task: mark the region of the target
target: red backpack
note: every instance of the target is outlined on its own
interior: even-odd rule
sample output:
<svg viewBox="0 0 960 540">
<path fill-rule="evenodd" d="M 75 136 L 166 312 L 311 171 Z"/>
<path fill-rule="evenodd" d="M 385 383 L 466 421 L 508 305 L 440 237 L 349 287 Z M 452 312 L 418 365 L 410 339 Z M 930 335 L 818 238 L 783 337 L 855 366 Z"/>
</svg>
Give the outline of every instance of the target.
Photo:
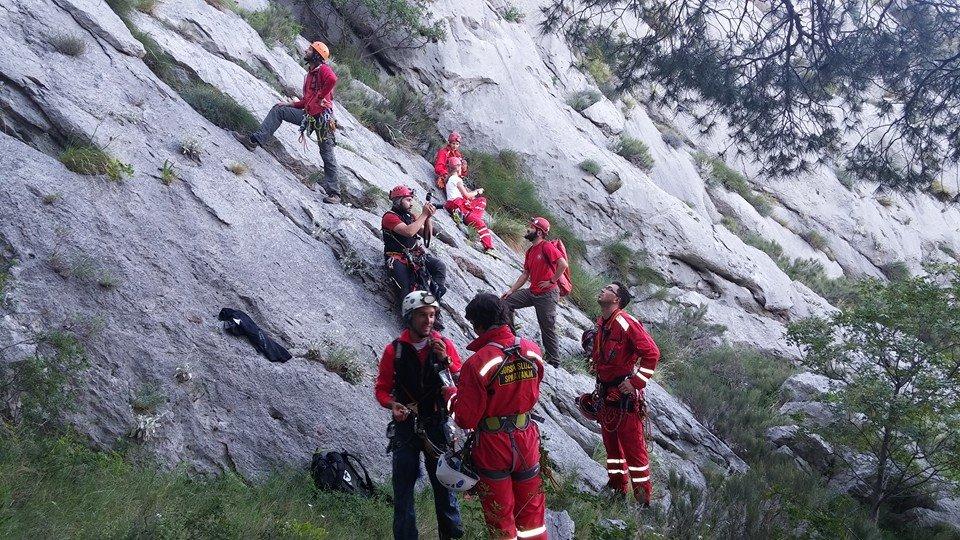
<svg viewBox="0 0 960 540">
<path fill-rule="evenodd" d="M 550 240 L 560 253 L 564 259 L 568 261 L 568 265 L 557 283 L 559 290 L 560 297 L 565 297 L 569 295 L 572 290 L 572 278 L 567 251 L 561 239 L 556 239 L 554 240 Z"/>
</svg>

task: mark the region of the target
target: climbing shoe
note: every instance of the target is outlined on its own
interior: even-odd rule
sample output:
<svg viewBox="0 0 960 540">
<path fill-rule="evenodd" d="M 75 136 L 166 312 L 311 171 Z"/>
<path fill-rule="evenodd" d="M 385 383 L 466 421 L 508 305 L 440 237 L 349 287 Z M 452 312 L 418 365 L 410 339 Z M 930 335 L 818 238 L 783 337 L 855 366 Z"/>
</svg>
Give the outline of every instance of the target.
<svg viewBox="0 0 960 540">
<path fill-rule="evenodd" d="M 248 150 L 252 152 L 260 145 L 258 141 L 251 135 L 247 135 L 236 131 L 232 131 L 233 136 Z"/>
</svg>

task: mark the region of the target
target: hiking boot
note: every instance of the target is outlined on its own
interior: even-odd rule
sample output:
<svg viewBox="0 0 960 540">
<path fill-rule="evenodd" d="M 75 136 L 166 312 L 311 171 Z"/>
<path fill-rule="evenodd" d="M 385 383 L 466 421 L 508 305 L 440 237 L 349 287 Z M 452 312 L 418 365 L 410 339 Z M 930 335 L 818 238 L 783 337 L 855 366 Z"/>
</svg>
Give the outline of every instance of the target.
<svg viewBox="0 0 960 540">
<path fill-rule="evenodd" d="M 258 141 L 251 135 L 246 135 L 242 133 L 235 131 L 231 131 L 236 140 L 242 144 L 248 151 L 253 151 L 260 145 Z"/>
<path fill-rule="evenodd" d="M 329 204 L 340 204 L 341 200 L 340 196 L 336 194 L 328 195 L 322 198 L 322 202 Z"/>
</svg>

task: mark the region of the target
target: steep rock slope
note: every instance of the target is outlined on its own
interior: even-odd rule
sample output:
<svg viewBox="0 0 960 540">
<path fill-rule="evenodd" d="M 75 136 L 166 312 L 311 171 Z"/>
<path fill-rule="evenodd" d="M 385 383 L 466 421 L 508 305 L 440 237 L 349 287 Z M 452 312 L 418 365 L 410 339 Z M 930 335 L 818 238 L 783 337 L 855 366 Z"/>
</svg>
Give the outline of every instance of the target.
<svg viewBox="0 0 960 540">
<path fill-rule="evenodd" d="M 142 444 L 168 466 L 184 463 L 197 473 L 232 469 L 251 478 L 283 466 L 304 466 L 314 447 L 350 448 L 367 456 L 379 479 L 388 473 L 382 431 L 388 417 L 372 398 L 371 381 L 379 352 L 399 329 L 380 276 L 379 203 L 368 203 L 368 209 L 326 205 L 300 180 L 322 164 L 314 149 L 300 150 L 293 127 L 281 129 L 279 148 L 248 154 L 227 132 L 208 123 L 144 65 L 142 47 L 105 3 L 92 0 L 60 0 L 53 2 L 16 1 L 0 7 L 0 40 L 5 52 L 0 58 L 0 107 L 4 134 L 0 134 L 0 235 L 16 260 L 0 333 L 3 361 L 12 362 L 33 352 L 25 338 L 34 332 L 66 325 L 80 331 L 92 364 L 77 382 L 82 405 L 71 421 L 97 445 L 112 446 L 140 421 L 132 405 L 145 387 L 165 396 L 151 417 L 160 424 Z M 242 19 L 198 0 L 159 4 L 153 16 L 135 13 L 132 20 L 193 76 L 220 89 L 262 117 L 279 94 L 239 65 L 256 63 L 273 72 L 284 88 L 297 87 L 304 71 L 279 49 L 269 50 Z M 703 483 L 700 466 L 742 471 L 744 463 L 694 419 L 687 409 L 655 384 L 650 389 L 655 453 L 695 483 Z M 338 154 L 347 191 L 357 198 L 374 187 L 384 190 L 399 182 L 423 186 L 431 168 L 422 158 L 391 147 L 338 108 L 343 129 Z M 550 453 L 564 471 L 576 471 L 596 486 L 604 481 L 603 469 L 589 457 L 600 439 L 572 408 L 572 397 L 592 386 L 588 378 L 548 368 L 542 408 Z M 505 262 L 481 256 L 444 215 L 436 250 L 450 268 L 449 333 L 461 347 L 469 340 L 460 312 L 476 290 L 503 290 L 518 273 L 519 259 L 512 254 Z M 88 136 L 135 170 L 133 177 L 118 183 L 70 172 L 55 158 L 69 133 Z M 224 305 L 243 309 L 297 355 L 289 364 L 270 364 L 245 343 L 221 332 L 215 315 Z M 308 356 L 328 359 L 336 346 L 355 352 L 367 374 L 355 387 Z M 561 324 L 567 349 L 589 323 L 578 311 L 563 307 Z M 85 53 L 72 58 L 53 51 L 49 41 L 59 34 L 75 35 L 87 44 Z M 166 163 L 174 163 L 180 179 L 165 186 L 159 170 Z M 187 138 L 202 151 L 198 162 L 182 155 L 181 147 Z M 242 161 L 250 171 L 239 175 L 226 169 Z M 522 314 L 525 329 L 537 328 L 529 313 Z"/>
</svg>

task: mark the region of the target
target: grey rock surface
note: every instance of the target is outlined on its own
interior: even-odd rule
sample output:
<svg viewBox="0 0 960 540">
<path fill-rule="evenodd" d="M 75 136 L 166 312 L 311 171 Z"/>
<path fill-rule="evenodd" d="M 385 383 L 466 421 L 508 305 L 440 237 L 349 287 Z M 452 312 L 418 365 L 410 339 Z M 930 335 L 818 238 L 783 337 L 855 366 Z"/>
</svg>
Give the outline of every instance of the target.
<svg viewBox="0 0 960 540">
<path fill-rule="evenodd" d="M 92 365 L 79 377 L 80 408 L 70 421 L 98 447 L 110 447 L 130 434 L 163 465 L 202 474 L 230 470 L 252 479 L 284 466 L 304 467 L 314 449 L 349 449 L 366 456 L 376 478 L 385 479 L 389 466 L 383 433 L 388 417 L 373 398 L 372 381 L 382 347 L 400 331 L 392 302 L 382 284 L 378 203 L 368 209 L 321 204 L 320 194 L 300 182 L 306 172 L 323 166 L 315 150 L 299 148 L 293 125 L 280 129 L 276 150 L 249 153 L 225 131 L 210 124 L 146 68 L 127 29 L 103 3 L 39 4 L 23 0 L 6 4 L 0 12 L 0 40 L 18 56 L 1 56 L 3 132 L 0 136 L 0 235 L 17 258 L 0 333 L 5 363 L 31 353 L 28 344 L 15 344 L 19 336 L 81 320 L 98 329 L 82 337 Z M 262 117 L 281 94 L 247 69 L 258 67 L 273 72 L 283 87 L 298 87 L 304 71 L 281 50 L 267 47 L 242 19 L 197 0 L 158 5 L 156 15 L 133 13 L 133 22 L 194 76 L 220 89 Z M 385 190 L 400 182 L 426 188 L 432 167 L 422 157 L 391 147 L 338 106 L 342 146 L 337 150 L 345 191 L 357 195 L 372 186 Z M 519 273 L 520 257 L 506 249 L 504 260 L 482 256 L 443 214 L 435 250 L 450 268 L 447 333 L 463 348 L 470 336 L 461 311 L 477 290 L 505 291 Z M 541 409 L 548 449 L 561 471 L 581 474 L 589 486 L 604 483 L 603 469 L 590 457 L 600 438 L 592 426 L 569 417 L 573 396 L 589 390 L 591 380 L 548 367 Z M 736 470 L 743 463 L 662 389 L 654 388 L 662 428 L 655 450 L 688 475 L 699 476 L 701 462 Z M 71 173 L 56 159 L 68 133 L 86 135 L 136 172 L 122 182 Z M 270 364 L 244 341 L 223 333 L 215 317 L 221 307 L 241 308 L 296 356 L 286 364 Z M 337 347 L 349 350 L 366 371 L 362 383 L 353 386 L 323 364 Z M 70 31 L 93 43 L 79 58 L 65 58 L 34 37 Z M 165 399 L 149 417 L 133 411 L 134 397 L 147 386 L 157 386 Z M 590 322 L 567 302 L 560 308 L 560 333 L 578 335 Z M 531 309 L 518 315 L 530 338 L 540 339 Z M 159 168 L 172 162 L 180 177 L 169 185 L 161 184 Z M 201 160 L 190 160 L 179 151 L 186 138 L 200 147 Z M 226 168 L 243 162 L 250 171 L 237 176 Z M 576 342 L 565 337 L 563 346 L 574 349 Z"/>
</svg>

